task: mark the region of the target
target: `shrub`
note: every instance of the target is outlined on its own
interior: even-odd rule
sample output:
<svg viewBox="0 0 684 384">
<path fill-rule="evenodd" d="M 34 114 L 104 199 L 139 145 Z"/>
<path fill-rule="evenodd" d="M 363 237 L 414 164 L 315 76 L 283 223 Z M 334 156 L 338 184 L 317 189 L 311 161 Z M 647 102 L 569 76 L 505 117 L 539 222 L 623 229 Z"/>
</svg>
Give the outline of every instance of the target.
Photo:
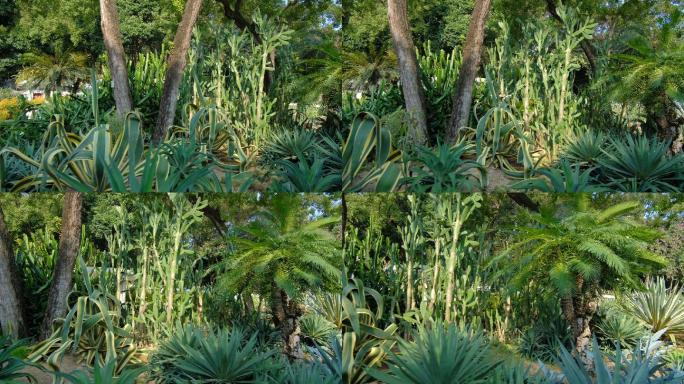
<svg viewBox="0 0 684 384">
<path fill-rule="evenodd" d="M 27 353 L 26 341 L 20 341 L 14 342 L 7 336 L 2 336 L 0 339 L 0 383 L 19 383 L 18 379 L 26 379 L 33 383 L 34 379 L 30 374 L 21 372 L 25 368 L 26 364 L 23 359 L 26 357 Z"/>
<path fill-rule="evenodd" d="M 650 327 L 653 332 L 657 332 L 666 329 L 666 333 L 672 335 L 684 335 L 684 289 L 677 286 L 672 287 L 668 289 L 663 278 L 660 277 L 655 280 L 651 280 L 646 283 L 646 291 L 642 292 L 638 292 L 629 297 L 627 303 L 626 308 L 628 312 L 642 322 Z"/>
<path fill-rule="evenodd" d="M 646 331 L 643 325 L 636 318 L 618 312 L 618 313 L 611 312 L 606 314 L 606 316 L 602 319 L 598 325 L 598 330 L 604 337 L 608 341 L 614 344 L 618 344 L 624 348 L 633 348 L 644 335 Z"/>
</svg>

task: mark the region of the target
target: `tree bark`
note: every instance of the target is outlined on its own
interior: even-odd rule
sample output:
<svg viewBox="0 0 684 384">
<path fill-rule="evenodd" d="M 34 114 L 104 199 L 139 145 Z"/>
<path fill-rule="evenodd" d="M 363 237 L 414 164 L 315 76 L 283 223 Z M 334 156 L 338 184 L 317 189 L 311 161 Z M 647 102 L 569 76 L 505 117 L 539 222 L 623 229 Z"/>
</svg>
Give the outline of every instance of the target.
<svg viewBox="0 0 684 384">
<path fill-rule="evenodd" d="M 73 270 L 79 252 L 81 235 L 81 224 L 82 192 L 67 191 L 64 196 L 61 229 L 59 244 L 58 257 L 54 269 L 53 278 L 48 295 L 47 309 L 41 329 L 41 336 L 44 340 L 51 335 L 53 322 L 57 319 L 66 316 L 68 304 L 68 296 L 72 289 Z"/>
<path fill-rule="evenodd" d="M 132 110 L 132 99 L 128 81 L 128 75 L 125 54 L 122 42 L 117 9 L 116 0 L 100 0 L 101 27 L 104 43 L 107 51 L 109 68 L 111 73 L 114 98 L 118 117 L 122 117 Z"/>
<path fill-rule="evenodd" d="M 388 13 L 389 25 L 394 47 L 398 60 L 400 77 L 406 109 L 412 120 L 410 127 L 409 134 L 419 145 L 427 142 L 427 122 L 424 93 L 420 77 L 415 47 L 412 38 L 409 24 L 406 0 L 388 0 Z"/>
<path fill-rule="evenodd" d="M 173 44 L 173 48 L 167 60 L 167 67 L 163 91 L 160 105 L 158 121 L 153 136 L 153 142 L 158 145 L 165 137 L 169 128 L 174 122 L 179 94 L 179 88 L 182 80 L 185 67 L 187 63 L 187 53 L 190 47 L 192 35 L 192 31 L 199 15 L 203 0 L 187 0 L 185 6 L 184 14 L 176 32 Z"/>
<path fill-rule="evenodd" d="M 275 282 L 271 282 L 271 304 L 272 318 L 275 326 L 280 330 L 284 343 L 284 352 L 289 358 L 299 359 L 303 358 L 303 352 L 301 348 L 301 331 L 299 321 L 304 312 L 302 307 L 292 300 L 290 300 L 285 292 L 277 286 Z"/>
<path fill-rule="evenodd" d="M 4 214 L 0 206 L 0 292 L 3 292 L 0 296 L 0 327 L 2 334 L 10 336 L 14 338 L 18 338 L 26 335 L 26 324 L 22 302 L 22 291 L 21 282 L 14 258 L 13 241 L 8 232 L 4 218 Z"/>
<path fill-rule="evenodd" d="M 474 84 L 480 65 L 485 34 L 485 29 L 491 6 L 491 0 L 475 0 L 475 7 L 472 14 L 466 39 L 465 45 L 463 49 L 463 58 L 456 86 L 456 89 L 453 101 L 452 114 L 448 135 L 450 141 L 454 142 L 457 140 L 460 128 L 468 125 L 472 101 Z"/>
</svg>

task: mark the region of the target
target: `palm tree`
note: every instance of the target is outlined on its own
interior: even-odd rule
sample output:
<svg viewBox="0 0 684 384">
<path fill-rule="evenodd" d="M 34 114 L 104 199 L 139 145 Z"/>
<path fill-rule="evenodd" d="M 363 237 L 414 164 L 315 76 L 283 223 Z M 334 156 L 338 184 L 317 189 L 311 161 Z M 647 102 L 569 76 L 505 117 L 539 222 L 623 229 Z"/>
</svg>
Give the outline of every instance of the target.
<svg viewBox="0 0 684 384">
<path fill-rule="evenodd" d="M 612 92 L 615 98 L 623 102 L 639 102 L 645 106 L 651 118 L 673 143 L 672 149 L 674 153 L 681 151 L 683 138 L 678 129 L 684 119 L 684 39 L 681 34 L 682 13 L 676 10 L 659 29 L 653 39 L 644 33 L 638 33 L 626 40 L 626 52 L 614 55 L 616 72 L 615 85 Z"/>
<path fill-rule="evenodd" d="M 76 92 L 82 83 L 87 80 L 89 75 L 88 64 L 88 57 L 85 53 L 75 52 L 64 52 L 58 51 L 53 55 L 46 53 L 27 53 L 22 55 L 22 60 L 25 66 L 18 73 L 16 79 L 17 85 L 25 81 L 29 87 L 37 87 L 48 92 L 58 92 L 68 88 Z"/>
<path fill-rule="evenodd" d="M 233 291 L 252 290 L 259 290 L 269 295 L 273 324 L 280 329 L 285 343 L 285 352 L 292 357 L 302 357 L 299 342 L 299 319 L 303 313 L 300 303 L 302 292 L 316 290 L 337 281 L 340 275 L 339 268 L 342 260 L 335 237 L 326 227 L 338 221 L 339 217 L 329 217 L 310 219 L 303 208 L 301 196 L 293 194 L 281 194 L 269 198 L 268 209 L 257 212 L 249 224 L 238 229 L 233 241 L 235 248 L 234 255 L 223 262 L 224 273 L 220 278 L 220 283 Z"/>
<path fill-rule="evenodd" d="M 560 300 L 562 312 L 571 328 L 578 352 L 583 355 L 590 343 L 591 337 L 590 322 L 597 308 L 599 298 L 602 292 L 620 287 L 635 287 L 639 285 L 639 279 L 654 268 L 666 264 L 665 260 L 647 249 L 647 245 L 660 236 L 659 232 L 630 219 L 628 215 L 634 212 L 641 204 L 637 201 L 622 202 L 601 210 L 590 209 L 590 194 L 574 194 L 569 205 L 555 205 L 542 208 L 540 212 L 531 214 L 534 225 L 519 228 L 515 235 L 518 240 L 501 255 L 511 256 L 513 273 L 512 286 L 518 289 L 532 282 L 551 289 Z"/>
</svg>

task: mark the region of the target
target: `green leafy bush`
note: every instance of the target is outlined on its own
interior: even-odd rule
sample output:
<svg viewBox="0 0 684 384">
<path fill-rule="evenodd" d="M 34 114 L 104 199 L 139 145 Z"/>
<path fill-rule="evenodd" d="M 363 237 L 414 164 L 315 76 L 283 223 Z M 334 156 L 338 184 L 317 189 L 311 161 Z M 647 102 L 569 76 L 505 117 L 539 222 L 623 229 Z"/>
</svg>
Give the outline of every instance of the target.
<svg viewBox="0 0 684 384">
<path fill-rule="evenodd" d="M 659 277 L 654 280 L 651 280 L 646 283 L 646 290 L 642 292 L 636 292 L 627 299 L 626 310 L 633 316 L 651 328 L 654 333 L 665 329 L 667 334 L 674 335 L 684 335 L 684 289 L 677 286 L 667 288 L 663 278 Z"/>
<path fill-rule="evenodd" d="M 0 336 L 0 382 L 10 384 L 20 383 L 19 379 L 25 379 L 30 381 L 28 382 L 35 382 L 35 379 L 30 374 L 22 372 L 22 371 L 27 365 L 24 360 L 28 354 L 27 341 L 12 341 L 9 336 Z"/>
<path fill-rule="evenodd" d="M 613 345 L 618 344 L 623 348 L 627 349 L 631 349 L 636 346 L 638 342 L 645 334 L 646 330 L 642 323 L 630 316 L 619 312 L 608 312 L 601 320 L 597 326 L 598 330 L 608 342 Z"/>
</svg>

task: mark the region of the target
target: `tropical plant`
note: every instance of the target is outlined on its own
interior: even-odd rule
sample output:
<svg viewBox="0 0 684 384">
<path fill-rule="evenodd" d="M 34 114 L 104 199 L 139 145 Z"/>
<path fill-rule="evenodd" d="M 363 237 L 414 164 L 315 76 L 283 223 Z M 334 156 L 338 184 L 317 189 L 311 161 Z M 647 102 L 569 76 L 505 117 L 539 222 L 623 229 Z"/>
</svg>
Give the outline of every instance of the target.
<svg viewBox="0 0 684 384">
<path fill-rule="evenodd" d="M 391 353 L 387 363 L 387 372 L 375 369 L 370 372 L 372 376 L 388 384 L 415 383 L 485 383 L 492 372 L 500 362 L 493 355 L 486 338 L 481 332 L 470 329 L 460 330 L 453 323 L 446 325 L 438 322 L 432 328 L 428 329 L 423 326 L 419 326 L 413 341 L 398 339 L 398 353 Z"/>
<path fill-rule="evenodd" d="M 81 83 L 87 80 L 89 72 L 88 65 L 88 54 L 77 52 L 58 51 L 53 55 L 42 53 L 26 53 L 21 56 L 25 66 L 17 75 L 16 81 L 18 85 L 24 85 L 24 83 L 30 87 L 36 87 L 44 90 L 48 92 L 61 91 L 68 88 L 72 91 L 77 91 Z"/>
<path fill-rule="evenodd" d="M 576 348 L 581 352 L 588 348 L 591 331 L 590 323 L 598 305 L 598 296 L 602 290 L 620 286 L 637 287 L 639 277 L 656 267 L 664 265 L 665 260 L 647 249 L 647 244 L 659 236 L 659 232 L 629 219 L 627 215 L 635 211 L 641 205 L 636 201 L 625 201 L 601 210 L 589 209 L 589 194 L 574 194 L 569 205 L 558 204 L 542 208 L 540 213 L 530 215 L 535 225 L 517 228 L 516 242 L 494 260 L 512 257 L 514 261 L 507 269 L 513 272 L 511 284 L 516 290 L 526 286 L 533 280 L 550 289 L 559 298 L 563 316 L 571 326 Z M 570 209 L 570 212 L 562 213 L 564 209 Z"/>
<path fill-rule="evenodd" d="M 269 359 L 275 355 L 274 350 L 260 351 L 256 343 L 256 333 L 247 339 L 241 329 L 223 330 L 207 330 L 190 325 L 183 327 L 179 325 L 166 341 L 162 342 L 158 350 L 152 357 L 151 363 L 153 367 L 152 376 L 161 383 L 196 382 L 230 383 L 237 382 L 253 382 L 261 372 L 267 371 L 273 368 Z"/>
<path fill-rule="evenodd" d="M 281 167 L 280 176 L 280 180 L 275 181 L 272 188 L 277 191 L 292 192 L 319 192 L 317 193 L 332 191 L 339 187 L 341 180 L 339 173 L 328 173 L 325 163 L 325 159 L 316 154 L 311 164 L 306 157 L 302 157 L 298 162 L 294 163 L 288 160 L 280 160 L 276 163 Z"/>
<path fill-rule="evenodd" d="M 598 165 L 605 155 L 604 151 L 607 141 L 605 136 L 602 132 L 593 130 L 588 130 L 580 135 L 575 135 L 573 140 L 568 143 L 561 157 L 568 160 L 573 163 L 578 163 L 584 167 L 594 167 Z"/>
<path fill-rule="evenodd" d="M 646 290 L 642 292 L 636 292 L 627 298 L 626 308 L 629 313 L 644 324 L 650 327 L 653 332 L 663 331 L 667 334 L 674 335 L 684 335 L 684 289 L 677 286 L 667 288 L 664 280 L 661 276 L 653 280 L 649 280 L 646 284 Z"/>
<path fill-rule="evenodd" d="M 666 367 L 676 372 L 684 372 L 684 349 L 678 348 L 674 348 L 669 351 L 663 356 L 663 360 L 666 365 Z"/>
<path fill-rule="evenodd" d="M 340 257 L 333 235 L 326 227 L 338 221 L 339 217 L 326 217 L 309 220 L 303 217 L 300 196 L 291 194 L 279 194 L 270 198 L 269 209 L 258 212 L 251 223 L 238 229 L 234 241 L 235 250 L 233 256 L 224 260 L 217 269 L 221 272 L 218 283 L 232 292 L 242 292 L 245 288 L 270 294 L 272 316 L 274 324 L 281 329 L 287 353 L 300 354 L 298 336 L 294 333 L 297 325 L 302 314 L 299 302 L 303 290 L 315 290 L 326 285 L 333 285 L 339 274 Z"/>
<path fill-rule="evenodd" d="M 31 382 L 35 382 L 35 378 L 30 374 L 23 371 L 28 364 L 23 360 L 27 357 L 29 349 L 27 348 L 28 343 L 26 340 L 20 341 L 12 341 L 9 336 L 0 336 L 0 382 L 10 384 L 17 384 L 21 382 L 20 379 L 25 379 Z"/>
<path fill-rule="evenodd" d="M 623 141 L 615 138 L 609 140 L 610 144 L 603 150 L 604 156 L 598 161 L 602 172 L 608 181 L 608 185 L 616 189 L 631 192 L 652 192 L 677 191 L 684 178 L 684 155 L 678 154 L 673 156 L 669 156 L 669 143 L 661 141 L 655 138 L 650 139 L 642 135 L 637 137 L 629 136 Z"/>
</svg>

